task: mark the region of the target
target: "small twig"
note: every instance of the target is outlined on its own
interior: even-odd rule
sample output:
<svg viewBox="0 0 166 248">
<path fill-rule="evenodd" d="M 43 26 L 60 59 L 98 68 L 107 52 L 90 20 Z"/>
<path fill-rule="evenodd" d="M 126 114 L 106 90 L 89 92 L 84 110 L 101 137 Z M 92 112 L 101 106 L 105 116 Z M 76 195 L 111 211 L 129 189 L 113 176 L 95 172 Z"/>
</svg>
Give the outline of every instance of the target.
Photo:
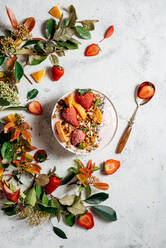
<svg viewBox="0 0 166 248">
<path fill-rule="evenodd" d="M 24 77 L 26 78 L 29 83 L 33 85 L 32 81 L 28 78 L 26 74 L 24 72 Z"/>
</svg>

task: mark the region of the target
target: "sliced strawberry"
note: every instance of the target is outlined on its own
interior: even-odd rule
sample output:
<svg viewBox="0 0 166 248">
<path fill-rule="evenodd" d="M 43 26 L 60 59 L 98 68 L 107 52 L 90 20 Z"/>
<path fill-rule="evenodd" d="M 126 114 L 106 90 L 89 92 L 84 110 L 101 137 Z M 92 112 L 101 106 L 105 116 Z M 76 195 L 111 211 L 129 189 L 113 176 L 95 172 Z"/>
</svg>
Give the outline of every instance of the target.
<svg viewBox="0 0 166 248">
<path fill-rule="evenodd" d="M 42 104 L 41 106 L 40 102 L 36 101 L 31 102 L 28 106 L 29 113 L 30 112 L 33 114 L 37 115 L 41 115 L 43 111 L 42 108 Z"/>
<path fill-rule="evenodd" d="M 76 129 L 72 132 L 71 137 L 71 141 L 72 145 L 76 146 L 78 144 L 84 141 L 85 137 L 85 134 L 82 130 Z"/>
<path fill-rule="evenodd" d="M 76 127 L 78 126 L 77 113 L 74 107 L 68 107 L 64 109 L 62 113 L 62 116 L 63 118 L 66 122 L 71 124 Z"/>
<path fill-rule="evenodd" d="M 144 83 L 140 85 L 137 95 L 138 97 L 145 100 L 153 97 L 154 93 L 155 93 L 155 89 L 153 85 L 152 84 L 148 82 L 144 82 Z"/>
<path fill-rule="evenodd" d="M 49 183 L 46 185 L 45 190 L 46 195 L 47 194 L 51 194 L 56 188 L 60 186 L 61 182 L 62 181 L 58 178 L 54 176 L 51 176 L 50 179 Z"/>
<path fill-rule="evenodd" d="M 77 220 L 77 223 L 81 226 L 87 229 L 89 229 L 93 228 L 94 224 L 94 222 L 92 214 L 89 212 L 85 214 L 80 216 Z"/>
<path fill-rule="evenodd" d="M 88 92 L 84 94 L 80 94 L 80 92 L 78 91 L 76 91 L 75 98 L 76 102 L 80 104 L 83 108 L 87 110 L 90 109 L 91 106 L 93 102 L 93 94 L 92 92 Z"/>
<path fill-rule="evenodd" d="M 106 161 L 105 160 L 104 167 L 105 173 L 108 175 L 115 173 L 119 168 L 120 166 L 120 161 L 115 160 L 111 159 Z"/>
</svg>

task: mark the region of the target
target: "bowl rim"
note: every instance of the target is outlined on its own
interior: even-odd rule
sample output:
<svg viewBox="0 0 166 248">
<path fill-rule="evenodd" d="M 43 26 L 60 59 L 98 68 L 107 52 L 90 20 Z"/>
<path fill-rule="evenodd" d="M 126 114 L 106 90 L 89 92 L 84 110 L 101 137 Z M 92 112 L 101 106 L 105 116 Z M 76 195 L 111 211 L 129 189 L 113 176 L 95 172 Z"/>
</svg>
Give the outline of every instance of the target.
<svg viewBox="0 0 166 248">
<path fill-rule="evenodd" d="M 118 128 L 118 124 L 119 124 L 117 111 L 114 105 L 107 95 L 106 95 L 100 91 L 95 89 L 90 88 L 92 92 L 96 92 L 104 96 L 110 103 L 113 109 L 115 114 L 116 124 L 114 132 L 111 139 L 101 148 L 96 149 L 90 152 L 81 153 L 82 149 L 81 151 L 77 150 L 75 151 L 69 148 L 66 148 L 64 143 L 60 141 L 57 134 L 56 134 L 53 122 L 53 115 L 55 111 L 57 105 L 60 100 L 64 98 L 68 95 L 74 92 L 75 92 L 76 88 L 73 89 L 65 93 L 62 97 L 58 98 L 58 99 L 55 104 L 52 111 L 51 116 L 51 126 L 53 134 L 55 138 L 58 142 L 63 148 L 71 153 L 75 154 L 76 155 L 82 155 L 86 156 L 87 155 L 94 154 L 96 152 L 101 151 L 110 144 L 115 136 L 116 133 Z M 87 88 L 86 88 L 84 89 L 89 89 Z"/>
</svg>

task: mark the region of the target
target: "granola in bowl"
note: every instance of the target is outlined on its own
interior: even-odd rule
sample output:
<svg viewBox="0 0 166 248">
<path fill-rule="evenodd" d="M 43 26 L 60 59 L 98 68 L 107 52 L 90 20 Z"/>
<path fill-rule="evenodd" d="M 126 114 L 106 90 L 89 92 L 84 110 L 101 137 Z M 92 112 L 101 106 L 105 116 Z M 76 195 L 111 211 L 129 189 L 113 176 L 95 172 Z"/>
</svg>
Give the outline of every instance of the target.
<svg viewBox="0 0 166 248">
<path fill-rule="evenodd" d="M 115 134 L 117 127 L 117 116 L 116 111 L 114 107 L 108 98 L 103 94 L 98 91 L 89 89 L 77 89 L 67 94 L 58 101 L 54 108 L 52 115 L 52 126 L 53 132 L 55 136 L 61 145 L 68 150 L 74 153 L 79 154 L 87 154 L 94 151 L 105 147 L 112 139 Z"/>
</svg>

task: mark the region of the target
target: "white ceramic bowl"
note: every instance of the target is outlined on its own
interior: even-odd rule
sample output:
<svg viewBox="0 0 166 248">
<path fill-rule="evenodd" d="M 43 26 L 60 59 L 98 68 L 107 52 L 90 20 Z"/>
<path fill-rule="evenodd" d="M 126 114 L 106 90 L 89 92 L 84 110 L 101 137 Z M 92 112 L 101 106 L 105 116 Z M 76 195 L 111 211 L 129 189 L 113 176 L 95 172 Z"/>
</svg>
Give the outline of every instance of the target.
<svg viewBox="0 0 166 248">
<path fill-rule="evenodd" d="M 98 135 L 100 136 L 101 140 L 99 143 L 99 145 L 96 149 L 89 152 L 85 150 L 80 149 L 72 145 L 71 146 L 70 148 L 66 148 L 66 143 L 61 142 L 55 129 L 55 123 L 59 120 L 63 120 L 56 114 L 56 118 L 53 117 L 56 111 L 59 100 L 64 99 L 71 93 L 74 93 L 75 90 L 69 92 L 59 99 L 57 103 L 55 105 L 52 113 L 51 120 L 52 130 L 55 137 L 61 146 L 65 147 L 63 148 L 75 154 L 81 155 L 85 155 L 93 153 L 103 149 L 103 148 L 111 142 L 114 137 L 117 130 L 118 123 L 118 119 L 117 112 L 112 102 L 111 102 L 109 98 L 99 91 L 95 90 L 92 90 L 93 93 L 100 94 L 104 102 L 103 111 L 103 118 L 102 123 L 99 128 L 99 132 Z"/>
</svg>

